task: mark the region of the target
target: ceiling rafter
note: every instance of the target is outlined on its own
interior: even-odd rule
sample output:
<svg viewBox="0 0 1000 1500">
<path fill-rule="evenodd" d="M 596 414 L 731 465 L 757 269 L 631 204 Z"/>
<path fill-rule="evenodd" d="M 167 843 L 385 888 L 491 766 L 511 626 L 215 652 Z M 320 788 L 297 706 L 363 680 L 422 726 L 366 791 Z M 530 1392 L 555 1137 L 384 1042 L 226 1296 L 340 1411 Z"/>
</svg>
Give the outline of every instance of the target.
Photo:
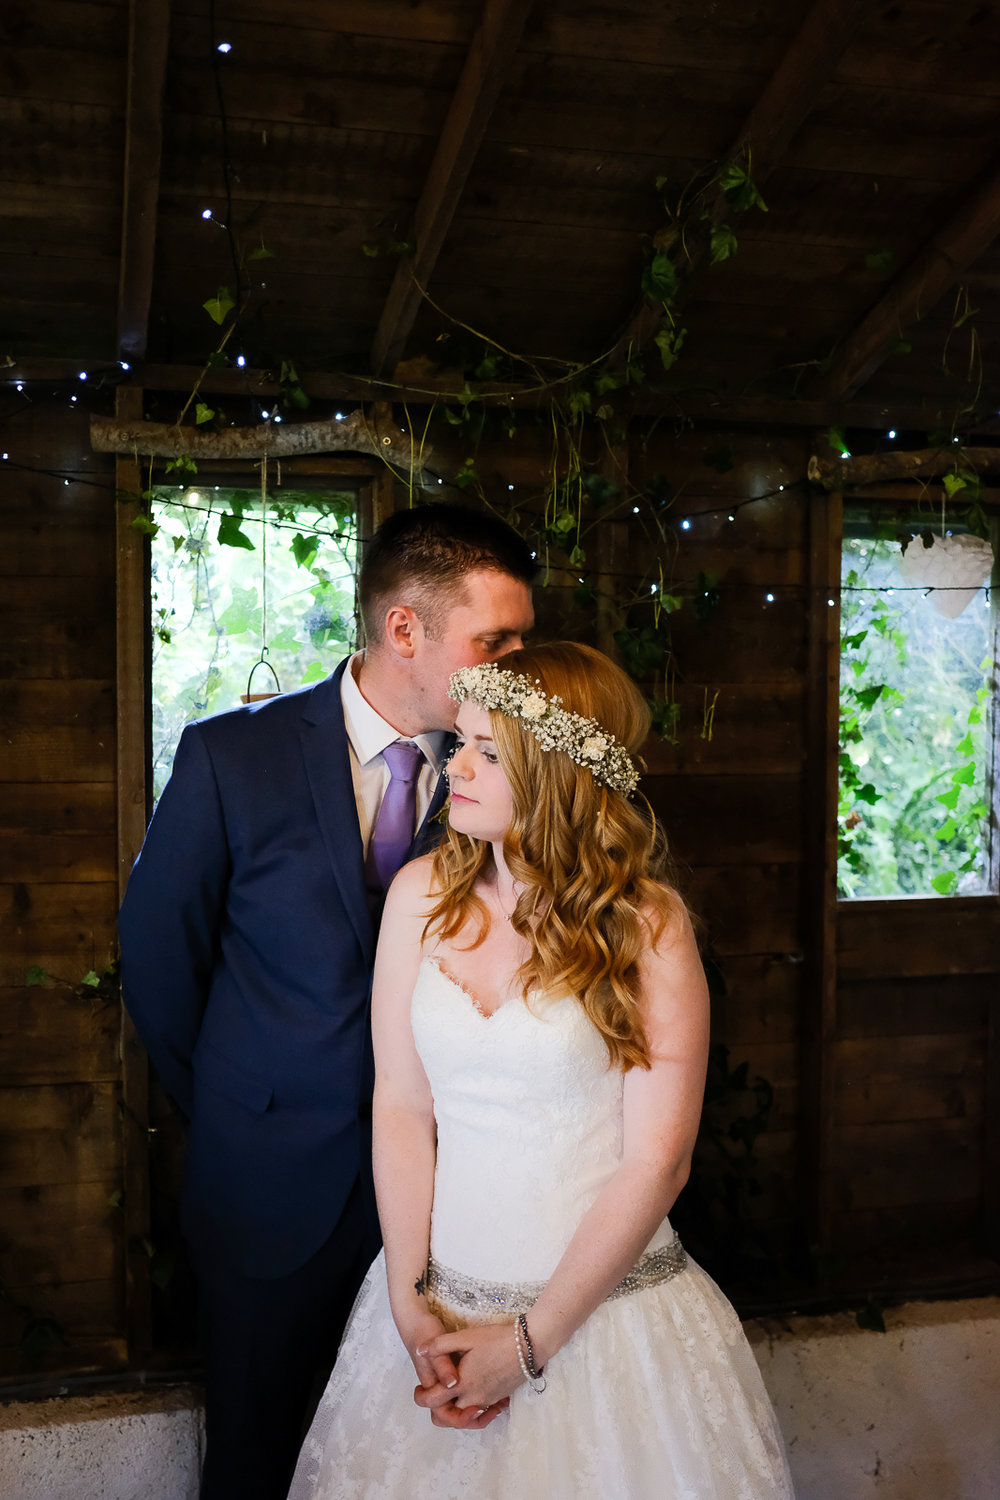
<svg viewBox="0 0 1000 1500">
<path fill-rule="evenodd" d="M 471 43 L 415 213 L 414 230 L 416 246 L 413 256 L 400 261 L 383 308 L 373 344 L 372 364 L 375 375 L 388 375 L 397 365 L 417 314 L 421 298 L 436 265 L 470 171 L 486 131 L 527 18 L 533 0 L 486 0 L 481 23 Z"/>
<path fill-rule="evenodd" d="M 163 128 L 163 106 L 170 23 L 170 0 L 130 0 L 127 72 L 127 95 L 121 247 L 117 321 L 118 348 L 123 357 L 141 359 L 146 352 L 154 270 Z"/>
<path fill-rule="evenodd" d="M 824 390 L 830 400 L 850 399 L 871 377 L 909 327 L 926 315 L 947 291 L 957 285 L 966 271 L 987 250 L 1000 231 L 1000 165 L 995 164 L 990 173 L 944 226 L 893 281 L 885 293 L 846 338 L 833 363 Z"/>
<path fill-rule="evenodd" d="M 822 86 L 828 81 L 853 34 L 858 15 L 865 8 L 863 0 L 815 0 L 800 27 L 750 113 L 726 157 L 727 162 L 749 157 L 749 169 L 756 187 L 761 188 L 785 156 L 792 141 L 813 108 Z M 644 348 L 660 325 L 661 306 L 645 298 L 616 346 L 615 355 Z M 691 241 L 677 270 L 686 278 L 703 266 L 710 246 L 707 235 Z M 722 191 L 718 189 L 706 207 L 709 224 L 720 224 L 727 216 L 730 208 Z"/>
</svg>

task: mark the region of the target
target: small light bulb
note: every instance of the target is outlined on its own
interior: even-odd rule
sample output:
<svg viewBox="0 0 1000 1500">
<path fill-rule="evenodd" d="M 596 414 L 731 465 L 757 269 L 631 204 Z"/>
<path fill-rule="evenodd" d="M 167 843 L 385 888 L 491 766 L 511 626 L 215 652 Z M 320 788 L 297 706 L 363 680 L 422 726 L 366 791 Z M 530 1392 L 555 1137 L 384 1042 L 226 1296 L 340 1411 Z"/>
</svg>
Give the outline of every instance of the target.
<svg viewBox="0 0 1000 1500">
<path fill-rule="evenodd" d="M 213 212 L 211 208 L 207 208 L 202 211 L 201 216 L 203 220 L 208 220 L 212 218 Z"/>
<path fill-rule="evenodd" d="M 834 607 L 835 603 L 834 599 L 830 598 L 829 600 L 828 598 L 828 606 L 833 607 Z"/>
<path fill-rule="evenodd" d="M 887 433 L 887 438 L 890 440 L 894 440 L 896 437 L 896 429 L 890 429 Z"/>
<path fill-rule="evenodd" d="M 246 361 L 244 356 L 241 354 L 237 356 L 236 362 L 237 366 L 241 368 L 245 367 Z"/>
<path fill-rule="evenodd" d="M 954 436 L 953 439 L 953 443 L 959 443 L 960 440 L 958 436 Z"/>
<path fill-rule="evenodd" d="M 685 530 L 689 530 L 691 525 L 690 520 L 685 518 L 681 522 L 681 527 Z"/>
<path fill-rule="evenodd" d="M 638 514 L 639 512 L 639 507 L 634 505 L 633 510 L 633 514 Z"/>
<path fill-rule="evenodd" d="M 224 54 L 228 54 L 232 49 L 232 44 L 228 42 L 224 41 L 217 44 L 217 52 Z"/>
<path fill-rule="evenodd" d="M 87 381 L 88 376 L 86 371 L 80 371 L 78 377 L 82 381 Z"/>
<path fill-rule="evenodd" d="M 2 461 L 7 461 L 10 455 L 6 452 L 3 452 L 2 457 Z"/>
<path fill-rule="evenodd" d="M 121 369 L 126 372 L 130 371 L 130 365 L 128 362 L 120 360 L 119 363 Z"/>
<path fill-rule="evenodd" d="M 774 597 L 773 593 L 766 593 L 766 602 L 774 602 Z"/>
<path fill-rule="evenodd" d="M 24 387 L 23 382 L 16 382 L 16 389 L 18 393 L 23 392 Z"/>
<path fill-rule="evenodd" d="M 514 484 L 508 484 L 508 492 L 513 492 L 514 488 Z"/>
<path fill-rule="evenodd" d="M 728 513 L 728 522 L 735 522 L 735 513 Z"/>
<path fill-rule="evenodd" d="M 273 420 L 277 423 L 281 423 L 283 419 L 279 413 L 276 413 Z"/>
<path fill-rule="evenodd" d="M 334 413 L 335 420 L 340 421 L 344 419 L 344 414 L 338 411 Z"/>
<path fill-rule="evenodd" d="M 781 492 L 785 489 L 783 484 L 779 484 L 778 487 L 778 491 Z"/>
<path fill-rule="evenodd" d="M 850 459 L 851 455 L 850 451 L 846 450 L 842 450 L 840 455 L 842 459 Z"/>
<path fill-rule="evenodd" d="M 261 414 L 262 418 L 266 420 L 269 419 L 270 414 L 268 410 L 262 410 Z"/>
<path fill-rule="evenodd" d="M 70 483 L 70 479 L 64 479 L 64 485 L 68 487 Z"/>
<path fill-rule="evenodd" d="M 78 399 L 76 395 L 74 395 L 76 394 L 72 395 L 70 399 L 72 403 L 76 403 Z"/>
<path fill-rule="evenodd" d="M 201 494 L 197 491 L 190 491 L 188 497 L 189 501 L 193 503 L 198 503 L 201 499 Z"/>
</svg>

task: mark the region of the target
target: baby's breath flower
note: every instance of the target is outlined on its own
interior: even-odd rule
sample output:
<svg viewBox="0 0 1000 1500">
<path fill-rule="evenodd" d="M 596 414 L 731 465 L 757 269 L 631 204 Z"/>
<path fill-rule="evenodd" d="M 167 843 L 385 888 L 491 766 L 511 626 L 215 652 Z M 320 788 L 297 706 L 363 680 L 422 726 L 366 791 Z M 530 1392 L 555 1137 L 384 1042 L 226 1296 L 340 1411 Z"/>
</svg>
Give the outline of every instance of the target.
<svg viewBox="0 0 1000 1500">
<path fill-rule="evenodd" d="M 596 721 L 564 709 L 558 696 L 546 697 L 537 682 L 491 663 L 462 669 L 451 676 L 449 691 L 456 703 L 471 700 L 488 710 L 497 710 L 513 718 L 519 718 L 536 739 L 543 751 L 560 750 L 576 763 L 589 769 L 597 780 L 625 796 L 631 795 L 638 783 L 638 776 L 629 755 L 613 736 Z"/>
</svg>

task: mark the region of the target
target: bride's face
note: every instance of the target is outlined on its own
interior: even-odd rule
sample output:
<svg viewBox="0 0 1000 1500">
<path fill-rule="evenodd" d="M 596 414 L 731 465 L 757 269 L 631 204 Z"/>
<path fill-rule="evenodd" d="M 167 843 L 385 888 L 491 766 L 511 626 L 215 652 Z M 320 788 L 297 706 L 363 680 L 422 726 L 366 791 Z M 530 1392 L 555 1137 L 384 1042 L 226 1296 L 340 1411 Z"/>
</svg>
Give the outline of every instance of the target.
<svg viewBox="0 0 1000 1500">
<path fill-rule="evenodd" d="M 459 742 L 447 768 L 451 792 L 449 820 L 454 829 L 485 841 L 498 842 L 504 837 L 512 819 L 513 803 L 511 789 L 500 763 L 492 736 L 492 727 L 488 712 L 471 701 L 460 706 L 455 724 Z"/>
</svg>

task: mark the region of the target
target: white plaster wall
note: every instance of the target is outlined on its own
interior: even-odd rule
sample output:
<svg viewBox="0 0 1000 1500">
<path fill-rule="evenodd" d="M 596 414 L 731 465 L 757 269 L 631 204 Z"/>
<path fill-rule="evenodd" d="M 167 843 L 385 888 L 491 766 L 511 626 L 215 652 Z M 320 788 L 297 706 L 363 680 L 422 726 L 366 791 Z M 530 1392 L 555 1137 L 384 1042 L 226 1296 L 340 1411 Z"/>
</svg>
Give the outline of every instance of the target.
<svg viewBox="0 0 1000 1500">
<path fill-rule="evenodd" d="M 852 1314 L 755 1322 L 746 1325 L 785 1438 L 798 1500 L 1000 1500 L 1000 1298 L 948 1303 L 917 1303 L 885 1311 L 886 1334 L 859 1330 Z"/>
<path fill-rule="evenodd" d="M 0 1408 L 0 1497 L 4 1500 L 197 1500 L 203 1421 L 194 1394 L 188 1390 L 164 1391 L 60 1398 L 34 1403 L 15 1403 Z"/>
<path fill-rule="evenodd" d="M 1000 1500 L 1000 1298 L 953 1303 L 913 1304 L 885 1313 L 885 1335 L 859 1330 L 852 1314 L 749 1322 L 746 1326 L 785 1435 L 798 1500 Z M 0 1405 L 0 1497 L 4 1500 L 196 1500 L 202 1438 L 201 1416 L 193 1391 L 181 1389 Z M 545 1500 L 525 1482 L 524 1500 Z"/>
</svg>

